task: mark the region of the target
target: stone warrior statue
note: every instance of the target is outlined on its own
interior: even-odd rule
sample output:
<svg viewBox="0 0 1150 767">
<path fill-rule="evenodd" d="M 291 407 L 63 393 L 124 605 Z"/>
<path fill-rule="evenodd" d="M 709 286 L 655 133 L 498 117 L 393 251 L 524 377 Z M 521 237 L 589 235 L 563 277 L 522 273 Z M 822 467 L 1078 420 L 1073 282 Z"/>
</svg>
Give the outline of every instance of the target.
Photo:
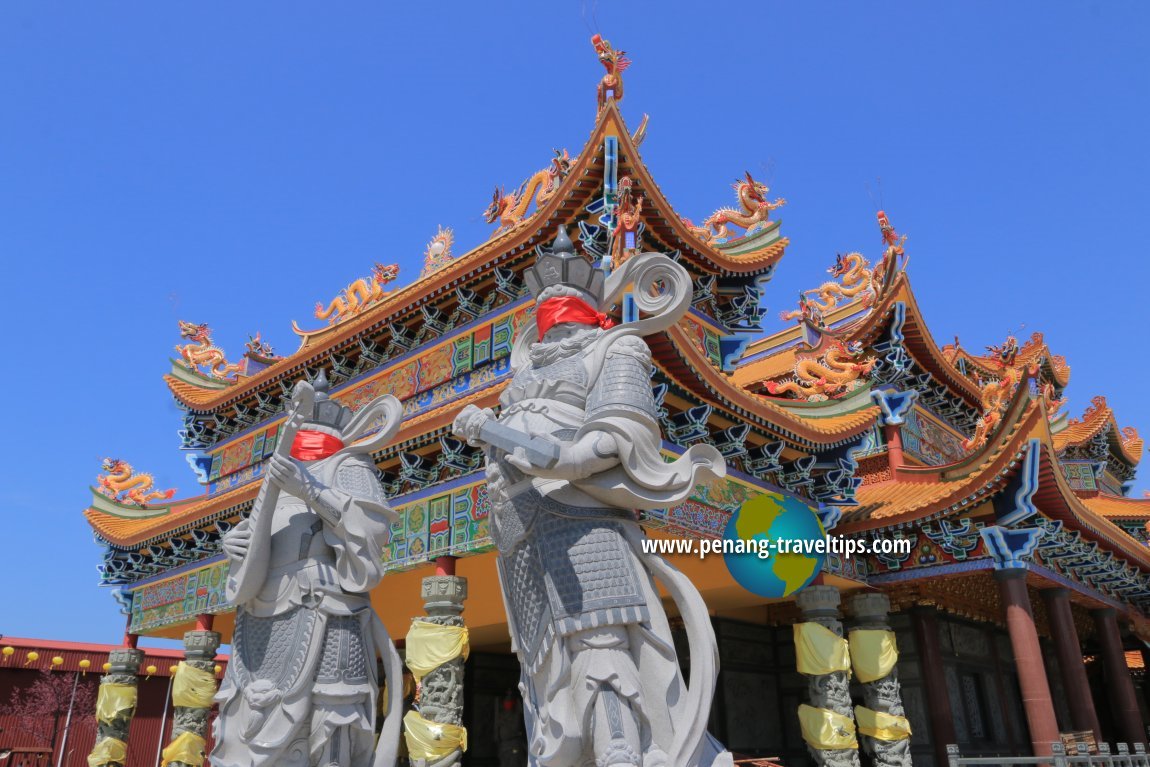
<svg viewBox="0 0 1150 767">
<path fill-rule="evenodd" d="M 293 392 L 292 405 L 251 514 L 224 536 L 223 545 L 230 567 L 226 596 L 237 606 L 232 659 L 216 699 L 219 705 L 211 763 L 215 767 L 395 767 L 402 714 L 402 663 L 383 626 L 370 606 L 369 593 L 382 578 L 381 550 L 395 515 L 387 505 L 370 456 L 393 438 L 402 418 L 402 405 L 390 395 L 379 398 L 355 414 L 329 398 L 323 373 L 313 386 L 301 381 Z M 374 740 L 378 689 L 376 655 L 381 655 L 389 687 L 387 715 L 377 747 Z M 357 440 L 383 419 L 378 433 L 356 444 Z"/>
<path fill-rule="evenodd" d="M 560 230 L 550 251 L 540 249 L 536 265 L 526 271 L 526 281 L 536 298 L 536 317 L 521 330 L 512 351 L 513 379 L 501 397 L 501 415 L 471 406 L 456 416 L 454 433 L 485 450 L 488 493 L 492 504 L 492 535 L 499 551 L 498 565 L 514 648 L 519 659 L 531 767 L 715 767 L 732 765 L 732 756 L 705 732 L 717 673 L 716 643 L 704 602 L 688 579 L 657 556 L 643 552 L 636 510 L 668 507 L 687 498 L 698 482 L 725 474 L 725 460 L 712 446 L 696 445 L 671 464 L 662 460 L 660 431 L 650 385 L 651 353 L 642 337 L 671 327 L 688 309 L 692 290 L 688 272 L 663 255 L 648 252 L 634 256 L 608 277 L 577 254 L 565 231 Z M 668 590 L 685 620 L 691 653 L 689 686 L 683 680 L 656 581 Z M 644 318 L 614 326 L 601 309 L 616 304 L 629 287 Z"/>
</svg>

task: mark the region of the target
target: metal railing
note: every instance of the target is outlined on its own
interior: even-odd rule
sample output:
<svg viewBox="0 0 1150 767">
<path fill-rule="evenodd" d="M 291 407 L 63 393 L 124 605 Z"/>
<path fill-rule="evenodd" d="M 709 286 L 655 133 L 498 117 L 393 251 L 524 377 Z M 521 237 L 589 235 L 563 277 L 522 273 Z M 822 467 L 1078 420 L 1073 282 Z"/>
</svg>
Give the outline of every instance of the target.
<svg viewBox="0 0 1150 767">
<path fill-rule="evenodd" d="M 1049 765 L 1053 767 L 1092 767 L 1096 766 L 1115 767 L 1150 767 L 1150 758 L 1143 743 L 1135 744 L 1132 752 L 1126 743 L 1117 743 L 1116 753 L 1112 753 L 1109 744 L 1098 744 L 1097 753 L 1089 753 L 1089 747 L 1084 743 L 1077 743 L 1072 751 L 1068 752 L 1062 742 L 1051 743 L 1051 756 L 1017 756 L 963 757 L 957 745 L 947 745 L 948 767 L 964 767 L 978 765 L 1001 767 L 1011 767 L 1031 765 Z"/>
</svg>

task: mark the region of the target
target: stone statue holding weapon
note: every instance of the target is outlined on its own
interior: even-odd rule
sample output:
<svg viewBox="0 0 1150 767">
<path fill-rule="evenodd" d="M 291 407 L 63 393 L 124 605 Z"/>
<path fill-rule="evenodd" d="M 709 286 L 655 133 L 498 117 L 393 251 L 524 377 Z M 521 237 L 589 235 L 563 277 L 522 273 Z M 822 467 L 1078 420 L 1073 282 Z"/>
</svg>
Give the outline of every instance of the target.
<svg viewBox="0 0 1150 767">
<path fill-rule="evenodd" d="M 726 474 L 724 457 L 712 446 L 695 445 L 670 464 L 661 457 L 662 440 L 650 383 L 652 355 L 643 337 L 669 328 L 689 309 L 692 289 L 688 272 L 665 256 L 651 253 L 636 254 L 608 277 L 579 256 L 562 228 L 550 250 L 540 249 L 536 265 L 526 270 L 526 282 L 536 298 L 536 318 L 521 329 L 512 351 L 513 378 L 501 397 L 501 414 L 468 406 L 455 419 L 454 433 L 485 450 L 492 535 L 499 552 L 498 565 L 514 648 L 519 658 L 530 766 L 538 767 L 730 767 L 733 757 L 705 732 L 717 674 L 717 645 L 704 601 L 688 579 L 657 556 L 644 552 L 636 510 L 669 507 L 687 498 L 699 482 Z M 656 583 L 667 589 L 684 619 L 690 650 L 690 684 L 683 680 Z M 630 288 L 642 318 L 614 326 L 604 313 Z"/>
<path fill-rule="evenodd" d="M 369 593 L 383 577 L 381 553 L 395 515 L 387 504 L 370 455 L 393 439 L 402 419 L 402 405 L 391 395 L 380 397 L 356 413 L 329 398 L 323 373 L 312 385 L 302 381 L 294 388 L 291 405 L 251 514 L 226 534 L 222 545 L 229 562 L 228 597 L 237 607 L 232 659 L 216 699 L 219 705 L 211 763 L 216 767 L 395 767 L 402 715 L 402 663 L 384 627 L 371 608 Z M 381 658 L 389 684 L 387 715 L 376 745 L 375 718 L 378 707 L 377 653 Z M 376 433 L 357 442 L 377 426 Z"/>
</svg>

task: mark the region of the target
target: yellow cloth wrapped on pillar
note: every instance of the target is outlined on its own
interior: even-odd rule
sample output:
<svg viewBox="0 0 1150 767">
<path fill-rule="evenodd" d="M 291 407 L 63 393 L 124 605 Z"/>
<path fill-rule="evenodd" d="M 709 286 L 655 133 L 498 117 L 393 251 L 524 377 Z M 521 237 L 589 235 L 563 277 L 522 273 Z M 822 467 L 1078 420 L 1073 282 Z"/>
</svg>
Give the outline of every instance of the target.
<svg viewBox="0 0 1150 767">
<path fill-rule="evenodd" d="M 850 670 L 850 661 L 847 641 L 822 625 L 815 622 L 794 623 L 794 638 L 796 649 L 796 664 L 798 672 L 809 675 L 821 675 L 834 672 Z"/>
<path fill-rule="evenodd" d="M 189 731 L 182 731 L 162 752 L 162 767 L 166 767 L 170 762 L 181 762 L 195 767 L 199 767 L 204 764 L 205 739 L 201 736 Z"/>
<path fill-rule="evenodd" d="M 855 706 L 855 713 L 858 724 L 858 730 L 861 734 L 885 741 L 895 741 L 907 739 L 912 734 L 909 721 L 904 717 L 876 711 L 862 706 Z"/>
<path fill-rule="evenodd" d="M 800 704 L 798 711 L 802 735 L 805 742 L 813 748 L 824 750 L 851 749 L 858 749 L 855 723 L 851 718 L 827 709 L 816 708 L 805 704 Z"/>
<path fill-rule="evenodd" d="M 404 717 L 405 739 L 411 759 L 435 760 L 448 756 L 456 750 L 467 751 L 467 733 L 466 728 L 454 725 L 437 723 L 426 720 L 417 711 L 411 710 Z"/>
<path fill-rule="evenodd" d="M 414 620 L 406 637 L 406 664 L 418 680 L 437 667 L 458 657 L 468 658 L 469 653 L 469 632 L 465 626 L 447 626 L 420 620 Z"/>
<path fill-rule="evenodd" d="M 894 632 L 889 630 L 856 629 L 849 632 L 850 657 L 857 677 L 860 682 L 867 683 L 887 676 L 896 665 L 898 658 L 897 644 Z"/>
<path fill-rule="evenodd" d="M 111 737 L 106 737 L 98 740 L 87 759 L 89 767 L 103 767 L 111 763 L 126 764 L 127 758 L 127 745 L 124 741 Z"/>
<path fill-rule="evenodd" d="M 181 661 L 178 665 L 172 684 L 172 701 L 174 706 L 182 707 L 211 708 L 216 690 L 216 682 L 214 674 L 197 668 Z"/>
<path fill-rule="evenodd" d="M 96 709 L 97 721 L 104 724 L 110 724 L 119 716 L 131 718 L 137 703 L 137 689 L 136 685 L 113 683 L 102 683 L 99 687 Z"/>
</svg>

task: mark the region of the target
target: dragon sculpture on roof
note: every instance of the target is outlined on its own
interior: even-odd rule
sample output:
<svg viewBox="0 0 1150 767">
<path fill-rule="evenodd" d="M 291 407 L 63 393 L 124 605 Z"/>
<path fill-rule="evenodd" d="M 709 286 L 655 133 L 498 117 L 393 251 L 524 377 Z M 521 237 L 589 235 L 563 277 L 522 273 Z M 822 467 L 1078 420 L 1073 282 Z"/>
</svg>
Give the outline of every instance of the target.
<svg viewBox="0 0 1150 767">
<path fill-rule="evenodd" d="M 1003 345 L 985 347 L 991 354 L 995 365 L 1001 372 L 997 378 L 990 378 L 984 381 L 981 375 L 975 372 L 975 380 L 979 383 L 982 414 L 977 423 L 974 434 L 960 443 L 965 451 L 973 451 L 985 445 L 989 437 L 1001 422 L 1004 412 L 1022 377 L 1022 366 L 1018 361 L 1018 340 L 1012 335 L 1008 335 Z"/>
<path fill-rule="evenodd" d="M 399 266 L 395 264 L 384 265 L 377 262 L 373 267 L 371 275 L 353 282 L 325 306 L 322 302 L 316 302 L 315 317 L 319 319 L 327 319 L 331 325 L 360 313 L 370 306 L 378 302 L 391 291 L 385 291 L 383 286 L 392 282 L 399 276 Z"/>
<path fill-rule="evenodd" d="M 793 370 L 793 378 L 782 382 L 768 381 L 766 385 L 768 393 L 774 396 L 792 394 L 799 399 L 811 402 L 825 401 L 862 387 L 875 364 L 873 357 L 868 357 L 862 345 L 857 342 L 845 342 L 824 332 L 818 346 L 796 351 L 796 360 Z"/>
<path fill-rule="evenodd" d="M 623 86 L 622 73 L 633 63 L 626 56 L 626 52 L 614 49 L 609 41 L 605 40 L 598 33 L 592 36 L 592 43 L 600 62 L 606 68 L 606 73 L 599 83 L 597 89 L 597 108 L 601 111 L 607 103 L 609 92 L 612 100 L 621 101 L 623 97 Z"/>
<path fill-rule="evenodd" d="M 118 503 L 144 506 L 153 501 L 171 499 L 177 491 L 173 488 L 163 491 L 154 489 L 154 479 L 151 474 L 134 472 L 132 466 L 123 460 L 112 458 L 103 458 L 101 468 L 104 473 L 97 477 L 97 491 L 106 497 Z"/>
<path fill-rule="evenodd" d="M 779 315 L 783 321 L 800 318 L 809 311 L 802 306 L 803 302 L 811 304 L 823 316 L 842 301 L 847 302 L 857 299 L 862 301 L 863 306 L 869 307 L 874 303 L 877 293 L 872 270 L 867 259 L 857 252 L 851 252 L 846 255 L 838 254 L 835 263 L 827 271 L 833 279 L 824 283 L 817 288 L 806 291 L 802 294 L 800 308 L 783 312 Z"/>
<path fill-rule="evenodd" d="M 524 220 L 534 198 L 537 211 L 550 201 L 569 172 L 571 161 L 568 152 L 564 150 L 554 150 L 555 156 L 548 167 L 533 174 L 514 193 L 508 194 L 500 187 L 496 187 L 490 204 L 483 214 L 486 222 L 490 224 L 499 221 L 499 226 L 493 234 L 499 234 L 517 225 Z"/>
<path fill-rule="evenodd" d="M 734 225 L 745 229 L 744 236 L 752 234 L 766 224 L 769 220 L 770 212 L 786 204 L 786 200 L 780 197 L 773 202 L 767 201 L 766 196 L 770 189 L 764 184 L 755 181 L 748 170 L 743 179 L 737 179 L 733 185 L 739 204 L 739 209 L 729 208 L 720 208 L 703 221 L 701 226 L 696 226 L 687 218 L 682 219 L 692 233 L 707 243 L 727 239 L 733 236 L 728 225 Z"/>
<path fill-rule="evenodd" d="M 185 367 L 197 372 L 204 372 L 214 378 L 225 379 L 243 371 L 244 367 L 242 363 L 229 363 L 223 350 L 212 342 L 210 327 L 206 324 L 198 324 L 179 320 L 181 338 L 189 339 L 190 343 L 174 346 Z"/>
</svg>

